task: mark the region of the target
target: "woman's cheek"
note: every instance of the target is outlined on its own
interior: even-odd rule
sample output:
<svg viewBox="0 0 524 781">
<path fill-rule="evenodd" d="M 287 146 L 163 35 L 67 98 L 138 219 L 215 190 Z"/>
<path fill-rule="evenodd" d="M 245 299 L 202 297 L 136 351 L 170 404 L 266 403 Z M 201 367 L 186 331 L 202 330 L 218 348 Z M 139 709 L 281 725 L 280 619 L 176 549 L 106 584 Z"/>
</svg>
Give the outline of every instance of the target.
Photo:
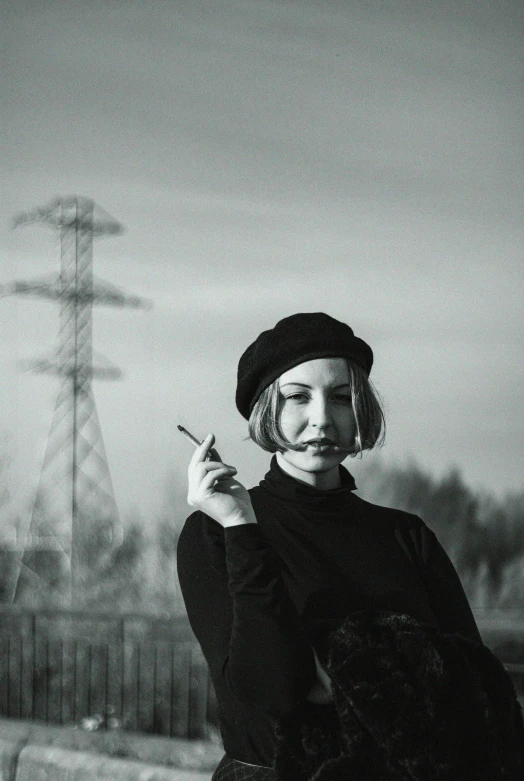
<svg viewBox="0 0 524 781">
<path fill-rule="evenodd" d="M 292 441 L 294 437 L 294 432 L 296 427 L 289 418 L 281 419 L 280 428 L 285 438 Z"/>
<path fill-rule="evenodd" d="M 297 425 L 301 417 L 299 409 L 296 407 L 291 407 L 286 405 L 281 413 L 280 420 L 280 425 L 283 430 L 285 426 L 286 427 L 293 427 Z"/>
</svg>

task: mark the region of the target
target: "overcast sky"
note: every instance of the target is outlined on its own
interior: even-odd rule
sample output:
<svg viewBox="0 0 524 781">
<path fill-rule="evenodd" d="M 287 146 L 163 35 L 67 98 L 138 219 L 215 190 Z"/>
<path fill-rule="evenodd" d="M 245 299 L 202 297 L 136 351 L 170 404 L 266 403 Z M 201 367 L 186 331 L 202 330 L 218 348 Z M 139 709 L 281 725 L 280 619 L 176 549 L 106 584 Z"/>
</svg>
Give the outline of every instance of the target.
<svg viewBox="0 0 524 781">
<path fill-rule="evenodd" d="M 58 238 L 46 227 L 10 228 L 13 216 L 62 195 L 79 194 L 91 197 L 127 227 L 125 235 L 95 243 L 94 273 L 130 293 L 152 299 L 153 310 L 94 309 L 94 349 L 124 369 L 123 382 L 95 382 L 95 394 L 117 500 L 123 510 L 134 504 L 147 514 L 158 506 L 168 473 L 183 474 L 192 448 L 175 430 L 179 421 L 201 436 L 213 430 L 223 456 L 250 486 L 265 473 L 269 456 L 244 439 L 248 428 L 234 406 L 236 365 L 241 352 L 260 332 L 295 311 L 323 311 L 349 323 L 376 353 L 372 377 L 385 400 L 389 430 L 382 458 L 401 464 L 410 456 L 437 475 L 457 464 L 470 486 L 500 493 L 522 489 L 523 414 L 522 55 L 522 4 L 517 0 L 408 2 L 172 0 L 3 0 L 3 185 L 0 221 L 2 282 L 31 279 L 59 270 Z M 22 495 L 36 485 L 58 386 L 54 378 L 19 372 L 16 361 L 50 354 L 58 334 L 58 305 L 11 296 L 0 300 L 1 348 L 0 431 L 8 436 L 13 479 Z M 357 475 L 373 468 L 374 455 L 346 464 Z"/>
</svg>

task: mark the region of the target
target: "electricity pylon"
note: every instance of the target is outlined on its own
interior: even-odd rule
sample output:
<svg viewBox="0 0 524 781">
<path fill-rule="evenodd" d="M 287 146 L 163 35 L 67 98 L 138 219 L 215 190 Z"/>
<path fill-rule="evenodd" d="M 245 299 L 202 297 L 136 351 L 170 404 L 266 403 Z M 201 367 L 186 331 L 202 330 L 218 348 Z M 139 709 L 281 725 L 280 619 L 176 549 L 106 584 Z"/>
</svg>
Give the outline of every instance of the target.
<svg viewBox="0 0 524 781">
<path fill-rule="evenodd" d="M 24 225 L 40 222 L 59 230 L 62 270 L 57 278 L 14 282 L 4 287 L 4 292 L 57 300 L 60 304 L 60 326 L 58 351 L 53 358 L 31 364 L 34 370 L 57 375 L 61 381 L 31 517 L 22 542 L 23 552 L 13 598 L 18 603 L 68 605 L 81 604 L 83 590 L 91 572 L 108 558 L 113 547 L 121 541 L 122 529 L 107 462 L 92 389 L 92 378 L 116 379 L 122 375 L 117 366 L 93 366 L 92 333 L 92 304 L 139 308 L 148 305 L 143 299 L 126 295 L 112 285 L 94 279 L 92 267 L 93 238 L 122 234 L 123 227 L 89 198 L 71 196 L 57 199 L 48 205 L 17 217 L 14 225 Z"/>
</svg>

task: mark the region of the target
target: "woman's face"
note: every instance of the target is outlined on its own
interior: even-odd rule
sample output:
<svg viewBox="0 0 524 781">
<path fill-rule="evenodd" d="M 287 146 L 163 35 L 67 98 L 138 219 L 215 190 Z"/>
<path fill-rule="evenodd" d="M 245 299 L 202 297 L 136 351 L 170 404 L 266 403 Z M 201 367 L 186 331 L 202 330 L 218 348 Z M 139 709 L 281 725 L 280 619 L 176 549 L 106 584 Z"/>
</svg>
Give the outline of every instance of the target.
<svg viewBox="0 0 524 781">
<path fill-rule="evenodd" d="M 281 375 L 279 379 L 279 387 L 281 396 L 280 427 L 285 438 L 294 445 L 300 446 L 298 450 L 286 450 L 277 454 L 277 460 L 283 469 L 298 479 L 324 489 L 334 488 L 340 484 L 339 465 L 354 448 L 355 423 L 352 409 L 349 372 L 345 358 L 321 358 L 302 363 Z"/>
</svg>

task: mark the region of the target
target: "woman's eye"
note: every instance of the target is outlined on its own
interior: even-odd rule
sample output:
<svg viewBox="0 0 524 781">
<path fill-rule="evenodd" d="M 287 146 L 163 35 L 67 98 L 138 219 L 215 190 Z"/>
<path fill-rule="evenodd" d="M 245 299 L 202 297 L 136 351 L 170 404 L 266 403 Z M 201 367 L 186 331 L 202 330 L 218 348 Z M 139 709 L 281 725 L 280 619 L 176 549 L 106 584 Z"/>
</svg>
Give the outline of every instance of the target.
<svg viewBox="0 0 524 781">
<path fill-rule="evenodd" d="M 351 404 L 352 400 L 352 399 L 351 395 L 342 394 L 338 394 L 333 398 L 338 402 L 347 404 Z"/>
<path fill-rule="evenodd" d="M 288 400 L 292 399 L 293 400 L 305 400 L 307 399 L 307 395 L 303 393 L 296 393 L 285 397 L 287 401 Z"/>
</svg>

